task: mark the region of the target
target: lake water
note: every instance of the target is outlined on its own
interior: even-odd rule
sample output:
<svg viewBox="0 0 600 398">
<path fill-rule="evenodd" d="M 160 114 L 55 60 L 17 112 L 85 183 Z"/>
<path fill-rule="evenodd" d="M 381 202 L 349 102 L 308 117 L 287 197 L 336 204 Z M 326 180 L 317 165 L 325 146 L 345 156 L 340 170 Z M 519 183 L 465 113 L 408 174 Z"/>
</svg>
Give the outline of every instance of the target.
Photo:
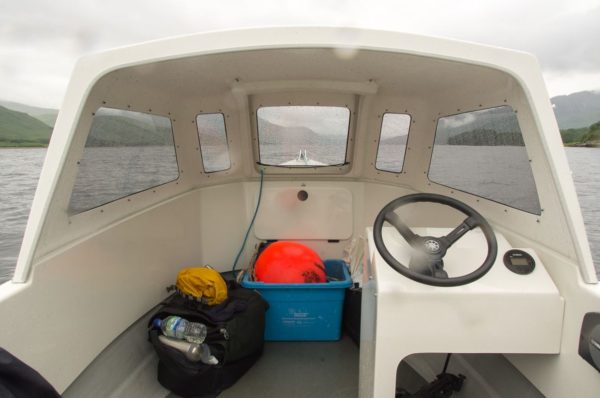
<svg viewBox="0 0 600 398">
<path fill-rule="evenodd" d="M 11 278 L 17 258 L 29 211 L 46 151 L 45 149 L 0 149 L 0 183 L 2 187 L 0 191 L 0 244 L 0 283 Z M 597 272 L 600 276 L 600 201 L 597 199 L 600 193 L 600 149 L 586 148 L 565 148 L 573 172 L 573 176 L 578 194 Z"/>
</svg>

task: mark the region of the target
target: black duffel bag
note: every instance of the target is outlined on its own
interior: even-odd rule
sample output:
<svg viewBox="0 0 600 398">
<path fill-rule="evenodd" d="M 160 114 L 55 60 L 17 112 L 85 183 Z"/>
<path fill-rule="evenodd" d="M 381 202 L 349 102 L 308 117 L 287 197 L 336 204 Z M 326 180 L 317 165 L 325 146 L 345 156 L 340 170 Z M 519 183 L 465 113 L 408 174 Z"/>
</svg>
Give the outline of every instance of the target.
<svg viewBox="0 0 600 398">
<path fill-rule="evenodd" d="M 213 397 L 232 385 L 262 356 L 264 341 L 265 313 L 269 304 L 255 291 L 243 288 L 234 282 L 228 282 L 228 299 L 223 303 L 211 306 L 190 300 L 178 294 L 169 297 L 150 321 L 150 327 L 154 318 L 163 319 L 170 315 L 176 315 L 193 322 L 201 322 L 207 326 L 207 335 L 205 343 L 209 345 L 211 352 L 220 362 L 216 365 L 207 365 L 201 362 L 190 362 L 181 351 L 163 344 L 158 338 L 162 331 L 153 327 L 149 330 L 149 338 L 159 357 L 158 380 L 164 387 L 185 398 Z"/>
</svg>

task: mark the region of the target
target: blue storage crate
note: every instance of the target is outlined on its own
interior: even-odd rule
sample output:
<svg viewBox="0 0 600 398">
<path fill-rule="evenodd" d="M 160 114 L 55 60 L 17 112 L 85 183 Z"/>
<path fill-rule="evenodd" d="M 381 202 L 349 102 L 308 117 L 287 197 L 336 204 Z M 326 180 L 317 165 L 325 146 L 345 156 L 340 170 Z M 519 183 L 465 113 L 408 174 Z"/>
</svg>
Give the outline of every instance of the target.
<svg viewBox="0 0 600 398">
<path fill-rule="evenodd" d="M 268 302 L 270 307 L 266 314 L 265 341 L 320 341 L 339 340 L 341 333 L 341 324 L 345 291 L 352 283 L 348 269 L 344 261 L 340 260 L 325 260 L 324 262 L 329 282 L 322 283 L 285 284 L 250 281 L 248 273 L 244 277 L 242 283 L 244 287 L 257 290 Z"/>
</svg>

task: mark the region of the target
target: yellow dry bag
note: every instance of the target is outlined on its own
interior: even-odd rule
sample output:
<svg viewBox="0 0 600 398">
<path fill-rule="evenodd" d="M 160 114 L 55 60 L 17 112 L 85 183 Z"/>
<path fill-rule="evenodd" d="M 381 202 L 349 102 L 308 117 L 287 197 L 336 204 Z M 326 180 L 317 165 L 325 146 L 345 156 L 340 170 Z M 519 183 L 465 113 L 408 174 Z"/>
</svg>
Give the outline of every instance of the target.
<svg viewBox="0 0 600 398">
<path fill-rule="evenodd" d="M 180 270 L 177 276 L 176 287 L 183 294 L 198 299 L 207 304 L 212 305 L 219 304 L 227 299 L 227 286 L 225 281 L 221 275 L 216 271 L 207 267 L 191 267 Z"/>
</svg>

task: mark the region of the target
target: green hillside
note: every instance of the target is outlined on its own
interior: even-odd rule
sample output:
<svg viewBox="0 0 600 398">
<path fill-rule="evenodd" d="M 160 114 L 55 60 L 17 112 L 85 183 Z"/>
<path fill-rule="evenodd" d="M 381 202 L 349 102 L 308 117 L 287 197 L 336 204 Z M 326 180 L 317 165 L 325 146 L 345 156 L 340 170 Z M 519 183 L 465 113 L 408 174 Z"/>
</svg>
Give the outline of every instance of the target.
<svg viewBox="0 0 600 398">
<path fill-rule="evenodd" d="M 35 118 L 40 120 L 49 126 L 53 128 L 58 114 L 58 110 L 49 108 L 45 108 L 37 107 L 9 101 L 0 100 L 0 106 L 4 107 L 10 110 L 25 113 Z"/>
<path fill-rule="evenodd" d="M 561 134 L 562 138 L 564 144 L 568 146 L 581 146 L 600 147 L 600 121 L 598 121 L 593 124 L 587 128 L 561 130 Z"/>
<path fill-rule="evenodd" d="M 52 133 L 52 128 L 41 121 L 25 113 L 11 110 L 0 105 L 0 147 L 29 146 L 46 146 Z"/>
<path fill-rule="evenodd" d="M 123 146 L 150 146 L 173 145 L 173 140 L 171 132 L 171 125 L 169 119 L 159 118 L 155 118 L 151 115 L 145 115 L 137 114 L 136 118 L 115 114 L 112 111 L 109 115 L 98 113 L 93 120 L 91 131 L 86 142 L 86 146 L 90 147 Z"/>
</svg>

